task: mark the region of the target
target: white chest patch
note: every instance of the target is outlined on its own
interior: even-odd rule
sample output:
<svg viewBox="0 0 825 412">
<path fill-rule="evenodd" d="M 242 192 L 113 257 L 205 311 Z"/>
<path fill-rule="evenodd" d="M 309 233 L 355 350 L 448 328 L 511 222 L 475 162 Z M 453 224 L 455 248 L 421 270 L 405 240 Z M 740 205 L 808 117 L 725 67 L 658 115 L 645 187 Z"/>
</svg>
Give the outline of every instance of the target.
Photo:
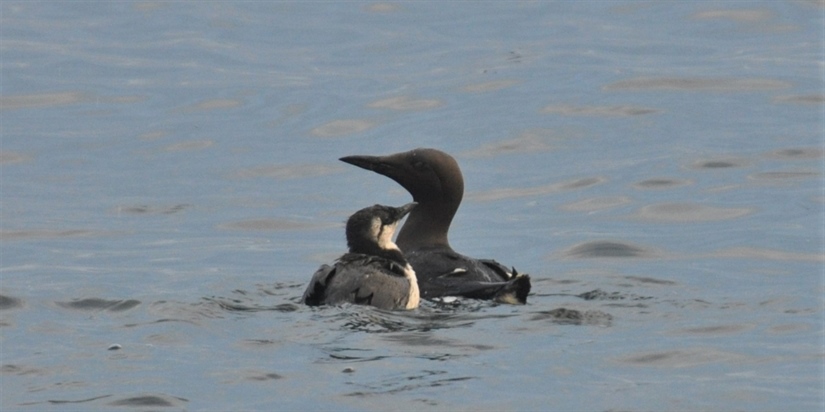
<svg viewBox="0 0 825 412">
<path fill-rule="evenodd" d="M 396 250 L 400 251 L 400 249 L 392 240 L 398 222 L 388 225 L 382 225 L 380 218 L 374 218 L 371 227 L 373 238 L 376 239 L 379 247 L 384 250 Z M 420 292 L 415 272 L 408 262 L 404 268 L 404 276 L 409 282 L 410 288 L 405 309 L 413 309 L 419 306 L 420 302 Z"/>
<path fill-rule="evenodd" d="M 409 280 L 410 284 L 410 289 L 407 302 L 406 309 L 413 309 L 417 307 L 420 303 L 420 291 L 418 286 L 416 274 L 409 263 L 404 267 L 404 274 L 405 278 Z"/>
</svg>

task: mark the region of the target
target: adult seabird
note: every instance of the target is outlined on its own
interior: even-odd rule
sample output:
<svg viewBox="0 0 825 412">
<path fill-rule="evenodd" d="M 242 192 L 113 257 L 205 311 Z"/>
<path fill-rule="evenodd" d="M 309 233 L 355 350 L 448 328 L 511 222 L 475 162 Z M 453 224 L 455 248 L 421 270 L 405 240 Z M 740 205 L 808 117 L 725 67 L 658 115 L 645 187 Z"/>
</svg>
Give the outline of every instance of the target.
<svg viewBox="0 0 825 412">
<path fill-rule="evenodd" d="M 448 230 L 463 197 L 464 185 L 462 174 L 455 158 L 437 149 L 420 148 L 409 151 L 383 156 L 371 156 L 359 155 L 343 157 L 341 161 L 384 175 L 394 180 L 406 189 L 418 205 L 411 213 L 398 234 L 397 243 L 416 272 L 422 297 L 431 298 L 446 296 L 460 296 L 482 299 L 491 299 L 506 303 L 525 303 L 531 286 L 529 275 L 518 274 L 515 269 L 510 270 L 492 259 L 476 259 L 462 255 L 454 251 L 448 242 Z"/>
<path fill-rule="evenodd" d="M 385 309 L 413 309 L 418 306 L 420 298 L 419 290 L 415 272 L 392 239 L 397 223 L 418 205 L 413 202 L 397 208 L 380 205 L 376 205 L 359 210 L 348 219 L 346 227 L 346 235 L 349 251 L 338 259 L 332 266 L 322 265 L 314 274 L 301 300 L 306 304 L 312 306 L 327 304 L 332 305 L 344 303 L 366 304 Z"/>
</svg>

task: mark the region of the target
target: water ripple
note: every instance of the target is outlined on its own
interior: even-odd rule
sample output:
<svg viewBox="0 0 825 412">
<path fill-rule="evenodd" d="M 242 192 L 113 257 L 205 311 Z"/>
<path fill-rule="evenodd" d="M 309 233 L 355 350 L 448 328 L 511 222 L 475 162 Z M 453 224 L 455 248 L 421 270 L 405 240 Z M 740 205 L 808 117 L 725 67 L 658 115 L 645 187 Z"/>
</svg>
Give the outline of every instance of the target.
<svg viewBox="0 0 825 412">
<path fill-rule="evenodd" d="M 602 88 L 607 91 L 694 91 L 727 92 L 766 91 L 790 88 L 792 84 L 785 81 L 761 78 L 706 78 L 676 77 L 672 78 L 640 77 L 620 81 L 609 84 Z"/>
<path fill-rule="evenodd" d="M 150 394 L 145 394 L 121 399 L 110 403 L 108 405 L 116 406 L 120 406 L 140 408 L 169 407 L 182 407 L 185 403 L 189 402 L 188 399 L 178 397 L 174 397 L 166 395 Z"/>
<path fill-rule="evenodd" d="M 668 189 L 676 187 L 684 186 L 692 184 L 692 180 L 683 179 L 661 178 L 650 178 L 634 184 L 633 186 L 639 189 Z"/>
<path fill-rule="evenodd" d="M 319 137 L 335 137 L 357 133 L 365 131 L 371 128 L 375 125 L 375 122 L 361 119 L 347 119 L 345 120 L 337 120 L 329 122 L 314 128 L 309 132 L 314 136 Z"/>
<path fill-rule="evenodd" d="M 541 196 L 570 190 L 583 189 L 604 183 L 608 179 L 600 177 L 592 177 L 576 179 L 569 181 L 562 182 L 539 186 L 520 188 L 501 188 L 480 192 L 470 193 L 466 198 L 477 201 L 493 201 L 523 197 Z"/>
<path fill-rule="evenodd" d="M 638 116 L 658 113 L 662 110 L 636 106 L 581 106 L 559 105 L 550 105 L 541 109 L 541 113 L 548 114 L 556 114 L 568 116 L 584 116 L 611 117 Z"/>
<path fill-rule="evenodd" d="M 260 177 L 279 179 L 296 179 L 329 175 L 341 172 L 344 168 L 337 166 L 331 166 L 315 164 L 281 164 L 279 165 L 268 165 L 239 170 L 231 174 L 232 178 L 244 179 L 251 178 L 262 178 Z"/>
<path fill-rule="evenodd" d="M 811 160 L 825 158 L 825 149 L 818 147 L 806 147 L 804 148 L 789 148 L 777 150 L 769 153 L 768 157 L 786 160 Z"/>
<path fill-rule="evenodd" d="M 486 144 L 479 148 L 463 153 L 469 157 L 487 157 L 496 156 L 504 154 L 523 153 L 534 153 L 552 150 L 552 146 L 546 141 L 553 137 L 549 132 L 535 131 L 528 131 L 514 138 Z"/>
<path fill-rule="evenodd" d="M 31 157 L 16 152 L 0 151 L 0 165 L 8 165 L 12 164 L 21 163 L 31 160 Z"/>
<path fill-rule="evenodd" d="M 694 367 L 699 365 L 711 363 L 734 362 L 740 362 L 748 358 L 743 355 L 735 353 L 722 351 L 711 348 L 695 347 L 666 351 L 644 352 L 627 356 L 619 359 L 619 362 L 641 366 L 646 366 L 676 368 Z"/>
<path fill-rule="evenodd" d="M 734 219 L 748 215 L 754 211 L 750 208 L 725 208 L 689 203 L 663 203 L 643 207 L 637 214 L 637 217 L 647 220 L 653 221 L 670 222 L 703 222 Z"/>
<path fill-rule="evenodd" d="M 564 252 L 564 256 L 577 259 L 588 258 L 649 258 L 657 255 L 653 251 L 630 243 L 619 241 L 599 240 L 582 243 L 577 245 Z"/>
<path fill-rule="evenodd" d="M 383 380 L 376 383 L 364 384 L 356 384 L 362 388 L 344 395 L 346 396 L 363 397 L 386 394 L 395 394 L 403 392 L 414 391 L 426 388 L 430 388 L 439 387 L 476 378 L 469 376 L 448 377 L 450 372 L 443 370 L 425 370 L 420 372 L 400 374 L 402 376 L 390 376 Z M 445 377 L 435 378 L 446 375 Z"/>
<path fill-rule="evenodd" d="M 820 105 L 825 104 L 825 95 L 817 94 L 811 94 L 807 95 L 792 95 L 778 96 L 774 98 L 774 102 L 779 103 L 804 104 L 802 105 Z"/>
<path fill-rule="evenodd" d="M 19 308 L 24 306 L 24 302 L 20 299 L 15 297 L 4 295 L 0 295 L 0 310 L 6 310 Z"/>
<path fill-rule="evenodd" d="M 103 310 L 113 312 L 120 312 L 129 310 L 141 304 L 140 301 L 131 299 L 127 300 L 111 300 L 99 298 L 87 298 L 85 299 L 80 299 L 67 302 L 55 302 L 58 306 L 69 309 L 82 310 Z"/>
<path fill-rule="evenodd" d="M 740 159 L 712 159 L 710 160 L 701 160 L 694 163 L 692 167 L 696 169 L 715 169 L 738 168 L 743 167 L 748 165 L 747 161 Z"/>
<path fill-rule="evenodd" d="M 617 196 L 613 197 L 599 197 L 586 199 L 560 206 L 561 210 L 576 212 L 590 212 L 601 211 L 610 209 L 632 202 L 631 198 L 626 196 Z"/>
<path fill-rule="evenodd" d="M 436 108 L 444 105 L 443 101 L 436 99 L 416 99 L 406 96 L 402 96 L 392 98 L 384 99 L 370 103 L 366 107 L 377 109 L 387 109 L 399 111 L 421 111 Z"/>
<path fill-rule="evenodd" d="M 326 229 L 341 227 L 339 223 L 320 223 L 313 221 L 301 221 L 281 219 L 260 218 L 262 219 L 255 219 L 231 222 L 220 224 L 216 227 L 225 230 L 254 231 L 288 231 L 303 230 Z"/>
</svg>

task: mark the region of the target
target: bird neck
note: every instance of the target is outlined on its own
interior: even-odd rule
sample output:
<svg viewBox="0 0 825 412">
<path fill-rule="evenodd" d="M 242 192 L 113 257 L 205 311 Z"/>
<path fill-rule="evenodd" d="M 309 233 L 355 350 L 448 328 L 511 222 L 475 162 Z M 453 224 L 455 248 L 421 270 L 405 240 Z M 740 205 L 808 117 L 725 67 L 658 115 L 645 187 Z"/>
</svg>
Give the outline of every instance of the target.
<svg viewBox="0 0 825 412">
<path fill-rule="evenodd" d="M 377 256 L 397 263 L 403 266 L 407 264 L 407 262 L 402 252 L 397 248 L 389 248 L 387 249 L 379 247 L 376 243 L 367 241 L 350 245 L 349 252 L 354 253 L 372 256 Z"/>
<path fill-rule="evenodd" d="M 448 237 L 449 228 L 460 202 L 433 201 L 429 202 L 419 202 L 418 206 L 409 214 L 406 221 L 398 234 L 396 244 L 404 251 L 408 252 L 425 247 L 443 247 L 450 248 Z"/>
</svg>

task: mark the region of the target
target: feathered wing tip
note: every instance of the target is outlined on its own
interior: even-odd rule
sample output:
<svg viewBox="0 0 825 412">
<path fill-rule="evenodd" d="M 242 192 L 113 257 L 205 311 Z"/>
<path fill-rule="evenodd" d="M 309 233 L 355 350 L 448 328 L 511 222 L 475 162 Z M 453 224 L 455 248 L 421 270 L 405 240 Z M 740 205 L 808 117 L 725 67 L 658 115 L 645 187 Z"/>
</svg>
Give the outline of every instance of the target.
<svg viewBox="0 0 825 412">
<path fill-rule="evenodd" d="M 510 279 L 507 283 L 501 290 L 497 292 L 493 299 L 497 302 L 509 304 L 526 304 L 527 297 L 531 289 L 531 283 L 530 276 L 526 274 L 520 274 L 512 267 L 512 275 Z"/>
<path fill-rule="evenodd" d="M 324 304 L 327 285 L 329 280 L 335 273 L 335 268 L 328 265 L 322 265 L 314 274 L 302 298 L 303 303 L 309 306 L 319 306 Z"/>
</svg>

